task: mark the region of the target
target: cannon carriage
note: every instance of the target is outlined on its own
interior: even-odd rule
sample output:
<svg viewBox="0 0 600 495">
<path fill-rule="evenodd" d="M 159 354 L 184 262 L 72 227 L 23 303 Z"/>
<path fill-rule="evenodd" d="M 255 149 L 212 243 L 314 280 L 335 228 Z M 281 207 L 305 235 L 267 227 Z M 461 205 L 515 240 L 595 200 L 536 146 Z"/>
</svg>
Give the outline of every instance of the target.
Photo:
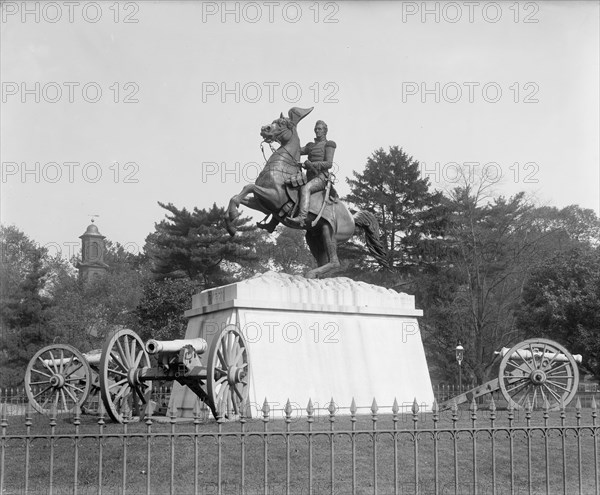
<svg viewBox="0 0 600 495">
<path fill-rule="evenodd" d="M 229 324 L 213 338 L 210 347 L 205 339 L 199 338 L 168 341 L 160 341 L 152 339 L 145 343 L 132 330 L 120 330 L 113 333 L 105 342 L 100 363 L 100 388 L 103 401 L 109 416 L 117 422 L 122 422 L 125 406 L 131 410 L 148 405 L 152 381 L 174 380 L 192 390 L 209 408 L 216 418 L 219 413 L 230 417 L 240 414 L 242 406 L 248 399 L 250 372 L 250 362 L 248 348 L 245 338 L 237 326 Z M 151 355 L 156 357 L 157 364 L 153 367 L 150 362 Z"/>
<path fill-rule="evenodd" d="M 568 405 L 577 393 L 579 381 L 578 363 L 582 362 L 582 355 L 572 355 L 561 345 L 549 339 L 536 338 L 523 341 L 510 348 L 503 348 L 495 353 L 502 356 L 499 368 L 498 377 L 459 395 L 439 404 L 440 409 L 447 409 L 457 405 L 491 393 L 500 391 L 507 402 L 517 409 L 525 409 L 530 407 L 534 410 L 547 408 L 552 412 Z"/>
<path fill-rule="evenodd" d="M 230 417 L 240 414 L 242 405 L 247 402 L 250 367 L 248 347 L 243 335 L 235 325 L 228 325 L 213 338 L 210 346 L 203 338 L 162 341 L 152 339 L 144 343 L 136 333 L 128 329 L 119 329 L 108 335 L 101 350 L 83 354 L 74 347 L 64 344 L 55 344 L 45 347 L 36 353 L 29 362 L 25 376 L 26 394 L 34 409 L 43 414 L 50 414 L 52 408 L 58 412 L 72 412 L 77 406 L 85 411 L 85 404 L 92 398 L 100 396 L 108 414 L 115 422 L 123 422 L 126 414 L 141 415 L 152 406 L 150 399 L 153 381 L 176 381 L 192 390 L 207 406 L 216 418 L 218 413 Z"/>
</svg>

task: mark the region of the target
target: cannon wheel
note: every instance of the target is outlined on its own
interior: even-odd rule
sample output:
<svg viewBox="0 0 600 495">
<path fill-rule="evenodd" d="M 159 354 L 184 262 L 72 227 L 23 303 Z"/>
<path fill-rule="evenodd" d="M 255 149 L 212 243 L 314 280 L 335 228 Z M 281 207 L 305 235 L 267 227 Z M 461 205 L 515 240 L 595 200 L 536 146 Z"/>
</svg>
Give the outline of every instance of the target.
<svg viewBox="0 0 600 495">
<path fill-rule="evenodd" d="M 238 327 L 234 325 L 228 325 L 212 341 L 208 358 L 207 381 L 208 400 L 213 402 L 209 405 L 213 411 L 220 411 L 226 416 L 230 418 L 234 415 L 239 415 L 242 411 L 242 404 L 247 408 L 249 390 L 250 366 L 248 347 L 244 337 Z"/>
<path fill-rule="evenodd" d="M 500 364 L 499 373 L 499 383 L 501 391 L 508 402 L 512 402 L 517 409 L 524 409 L 528 403 L 535 409 L 544 409 L 546 399 L 551 410 L 559 410 L 562 404 L 567 405 L 573 398 L 577 391 L 579 380 L 579 373 L 577 365 L 573 357 L 564 347 L 557 343 L 546 339 L 530 339 L 517 344 L 505 354 Z M 556 360 L 559 354 L 564 355 L 564 360 Z M 550 357 L 544 355 L 550 353 Z"/>
<path fill-rule="evenodd" d="M 29 402 L 35 410 L 43 414 L 50 414 L 53 408 L 58 412 L 74 411 L 76 405 L 82 407 L 90 392 L 91 380 L 91 371 L 89 365 L 83 355 L 75 348 L 69 345 L 61 344 L 55 344 L 43 348 L 37 352 L 29 362 L 25 374 L 25 389 Z"/>
<path fill-rule="evenodd" d="M 151 382 L 143 382 L 138 379 L 138 370 L 144 367 L 150 367 L 150 359 L 140 338 L 136 333 L 128 329 L 121 329 L 110 333 L 104 344 L 99 368 L 101 397 L 107 412 L 114 421 L 122 423 L 127 408 L 133 416 L 140 416 L 142 405 L 146 405 L 151 389 Z"/>
</svg>

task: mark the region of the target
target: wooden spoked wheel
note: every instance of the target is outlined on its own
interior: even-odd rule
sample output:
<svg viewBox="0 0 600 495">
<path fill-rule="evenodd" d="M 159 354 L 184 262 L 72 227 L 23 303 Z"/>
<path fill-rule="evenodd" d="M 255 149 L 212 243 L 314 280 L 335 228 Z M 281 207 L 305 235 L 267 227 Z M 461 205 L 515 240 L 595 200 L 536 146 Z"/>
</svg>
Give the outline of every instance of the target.
<svg viewBox="0 0 600 495">
<path fill-rule="evenodd" d="M 249 352 L 246 341 L 238 327 L 234 325 L 228 325 L 212 341 L 208 358 L 207 381 L 208 400 L 210 400 L 213 411 L 220 412 L 228 418 L 241 413 L 243 404 L 247 407 L 249 390 L 250 368 Z"/>
<path fill-rule="evenodd" d="M 562 404 L 567 405 L 576 394 L 579 381 L 579 373 L 576 361 L 573 357 L 564 347 L 557 343 L 546 339 L 531 339 L 522 342 L 511 348 L 504 356 L 500 364 L 499 373 L 499 383 L 501 391 L 508 402 L 512 402 L 517 409 L 525 409 L 529 403 L 533 409 L 544 409 L 547 401 L 550 410 L 559 410 Z"/>
<path fill-rule="evenodd" d="M 105 341 L 99 367 L 101 396 L 108 415 L 115 421 L 121 423 L 128 411 L 133 416 L 139 416 L 148 400 L 151 389 L 151 382 L 144 382 L 139 379 L 139 370 L 150 367 L 150 359 L 140 338 L 136 333 L 128 329 L 121 329 L 110 334 Z"/>
<path fill-rule="evenodd" d="M 74 411 L 76 406 L 82 407 L 88 396 L 91 384 L 91 370 L 84 356 L 76 349 L 69 345 L 55 344 L 43 348 L 35 354 L 28 364 L 25 375 L 25 389 L 29 402 L 35 410 L 43 414 L 50 414 L 54 409 L 57 413 Z"/>
</svg>

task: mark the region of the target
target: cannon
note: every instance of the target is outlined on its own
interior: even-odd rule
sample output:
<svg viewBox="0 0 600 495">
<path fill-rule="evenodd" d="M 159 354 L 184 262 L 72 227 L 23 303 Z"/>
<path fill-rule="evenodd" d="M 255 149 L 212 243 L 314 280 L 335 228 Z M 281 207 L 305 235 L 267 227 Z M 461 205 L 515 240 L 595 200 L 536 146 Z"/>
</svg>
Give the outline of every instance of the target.
<svg viewBox="0 0 600 495">
<path fill-rule="evenodd" d="M 208 342 L 203 338 L 166 341 L 151 339 L 144 344 L 136 333 L 127 329 L 117 330 L 108 336 L 104 344 L 99 365 L 100 393 L 107 412 L 114 421 L 122 422 L 127 410 L 140 413 L 143 408 L 150 406 L 150 394 L 153 381 L 173 380 L 189 388 L 208 406 L 215 417 L 221 414 L 229 417 L 240 414 L 242 406 L 247 403 L 249 389 L 250 365 L 248 348 L 245 338 L 237 326 L 228 325 L 215 335 L 209 347 Z M 150 356 L 154 356 L 157 364 L 152 367 Z"/>
<path fill-rule="evenodd" d="M 36 353 L 29 362 L 25 374 L 25 391 L 30 403 L 35 410 L 43 414 L 50 414 L 52 407 L 58 412 L 71 412 L 78 406 L 85 411 L 85 403 L 99 393 L 98 368 L 101 356 L 99 349 L 88 353 L 82 353 L 72 346 L 64 344 L 53 344 L 43 348 Z"/>
<path fill-rule="evenodd" d="M 535 409 L 543 409 L 547 407 L 553 411 L 569 404 L 576 394 L 579 381 L 579 373 L 577 364 L 582 362 L 582 355 L 571 355 L 562 345 L 547 339 L 530 339 L 519 343 L 510 348 L 503 348 L 495 353 L 502 356 L 499 368 L 498 377 L 440 404 L 440 409 L 449 409 L 454 403 L 459 404 L 490 393 L 500 391 L 508 403 L 517 409 L 524 409 L 528 407 Z"/>
</svg>

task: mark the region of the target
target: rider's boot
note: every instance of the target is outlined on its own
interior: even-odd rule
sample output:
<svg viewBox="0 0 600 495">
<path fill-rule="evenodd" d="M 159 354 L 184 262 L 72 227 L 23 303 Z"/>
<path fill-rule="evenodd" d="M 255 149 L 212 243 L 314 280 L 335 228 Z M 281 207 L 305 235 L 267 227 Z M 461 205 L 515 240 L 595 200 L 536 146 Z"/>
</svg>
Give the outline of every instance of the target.
<svg viewBox="0 0 600 495">
<path fill-rule="evenodd" d="M 310 196 L 311 192 L 305 188 L 302 191 L 300 203 L 299 212 L 297 216 L 290 219 L 288 221 L 299 226 L 304 226 L 305 224 L 310 202 Z"/>
</svg>

